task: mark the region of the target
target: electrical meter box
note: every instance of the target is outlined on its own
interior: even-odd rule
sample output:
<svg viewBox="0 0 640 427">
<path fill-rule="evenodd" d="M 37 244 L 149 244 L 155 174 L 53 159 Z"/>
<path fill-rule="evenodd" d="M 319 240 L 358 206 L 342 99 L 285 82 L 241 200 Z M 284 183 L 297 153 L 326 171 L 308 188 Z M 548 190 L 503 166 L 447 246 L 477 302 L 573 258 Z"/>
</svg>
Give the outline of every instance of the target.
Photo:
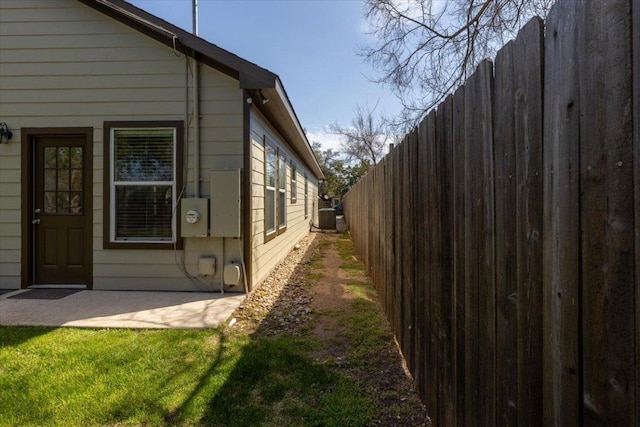
<svg viewBox="0 0 640 427">
<path fill-rule="evenodd" d="M 239 238 L 241 235 L 241 221 L 240 217 L 241 195 L 241 172 L 238 168 L 231 170 L 212 170 L 210 179 L 211 187 L 210 197 L 211 229 L 211 237 L 222 237 Z"/>
<path fill-rule="evenodd" d="M 208 199 L 202 198 L 183 198 L 181 201 L 181 237 L 208 237 L 209 211 L 209 206 Z"/>
</svg>

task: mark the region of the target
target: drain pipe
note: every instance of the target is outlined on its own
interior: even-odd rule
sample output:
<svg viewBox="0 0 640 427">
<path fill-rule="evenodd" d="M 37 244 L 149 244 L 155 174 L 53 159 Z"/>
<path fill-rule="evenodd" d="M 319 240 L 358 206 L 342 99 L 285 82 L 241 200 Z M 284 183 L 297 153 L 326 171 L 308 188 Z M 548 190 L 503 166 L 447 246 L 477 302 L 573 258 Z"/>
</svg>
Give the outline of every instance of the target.
<svg viewBox="0 0 640 427">
<path fill-rule="evenodd" d="M 200 112 L 199 103 L 200 99 L 199 94 L 199 83 L 200 77 L 198 60 L 195 58 L 196 54 L 194 50 L 193 67 L 193 95 L 192 99 L 193 105 L 194 131 L 194 148 L 193 152 L 194 160 L 194 197 L 200 197 L 200 160 L 199 156 L 200 150 Z M 193 0 L 193 33 L 196 37 L 198 34 L 198 0 Z"/>
</svg>

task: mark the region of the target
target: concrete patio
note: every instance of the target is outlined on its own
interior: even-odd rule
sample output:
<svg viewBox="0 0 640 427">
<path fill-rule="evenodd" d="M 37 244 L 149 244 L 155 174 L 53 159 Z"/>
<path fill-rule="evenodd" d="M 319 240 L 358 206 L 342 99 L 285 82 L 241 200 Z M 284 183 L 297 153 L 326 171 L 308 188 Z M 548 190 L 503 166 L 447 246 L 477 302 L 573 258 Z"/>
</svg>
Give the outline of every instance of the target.
<svg viewBox="0 0 640 427">
<path fill-rule="evenodd" d="M 215 328 L 227 319 L 245 298 L 244 294 L 197 292 L 98 291 L 81 290 L 69 295 L 62 293 L 55 299 L 41 299 L 35 293 L 52 290 L 40 289 L 26 289 L 0 294 L 0 326 L 53 326 L 103 328 Z M 30 295 L 20 295 L 27 292 L 34 293 Z"/>
</svg>

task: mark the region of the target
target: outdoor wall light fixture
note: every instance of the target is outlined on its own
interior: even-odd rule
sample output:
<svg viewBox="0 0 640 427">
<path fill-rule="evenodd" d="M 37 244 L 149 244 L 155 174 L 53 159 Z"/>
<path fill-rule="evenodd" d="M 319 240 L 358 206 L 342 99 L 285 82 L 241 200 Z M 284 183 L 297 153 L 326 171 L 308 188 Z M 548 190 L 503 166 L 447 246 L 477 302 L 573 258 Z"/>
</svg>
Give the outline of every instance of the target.
<svg viewBox="0 0 640 427">
<path fill-rule="evenodd" d="M 263 105 L 269 102 L 269 98 L 268 98 L 263 94 L 261 90 L 259 90 L 258 93 L 261 99 Z"/>
<path fill-rule="evenodd" d="M 2 122 L 0 124 L 0 143 L 8 143 L 11 138 L 12 138 L 13 134 L 9 129 L 6 123 Z"/>
</svg>

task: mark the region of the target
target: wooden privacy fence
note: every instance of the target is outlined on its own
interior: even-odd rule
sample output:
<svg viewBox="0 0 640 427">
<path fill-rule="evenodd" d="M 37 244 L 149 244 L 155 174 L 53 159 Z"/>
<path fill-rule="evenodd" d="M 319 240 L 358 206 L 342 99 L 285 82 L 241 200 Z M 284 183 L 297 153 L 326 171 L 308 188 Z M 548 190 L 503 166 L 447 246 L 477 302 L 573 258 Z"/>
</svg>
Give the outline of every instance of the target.
<svg viewBox="0 0 640 427">
<path fill-rule="evenodd" d="M 486 60 L 457 92 L 448 98 L 344 197 L 345 213 L 353 239 L 370 272 L 414 380 L 435 425 L 539 425 L 550 426 L 597 425 L 640 426 L 640 2 L 633 0 L 569 0 L 556 3 L 545 24 L 534 18 L 498 53 L 494 64 Z"/>
</svg>

